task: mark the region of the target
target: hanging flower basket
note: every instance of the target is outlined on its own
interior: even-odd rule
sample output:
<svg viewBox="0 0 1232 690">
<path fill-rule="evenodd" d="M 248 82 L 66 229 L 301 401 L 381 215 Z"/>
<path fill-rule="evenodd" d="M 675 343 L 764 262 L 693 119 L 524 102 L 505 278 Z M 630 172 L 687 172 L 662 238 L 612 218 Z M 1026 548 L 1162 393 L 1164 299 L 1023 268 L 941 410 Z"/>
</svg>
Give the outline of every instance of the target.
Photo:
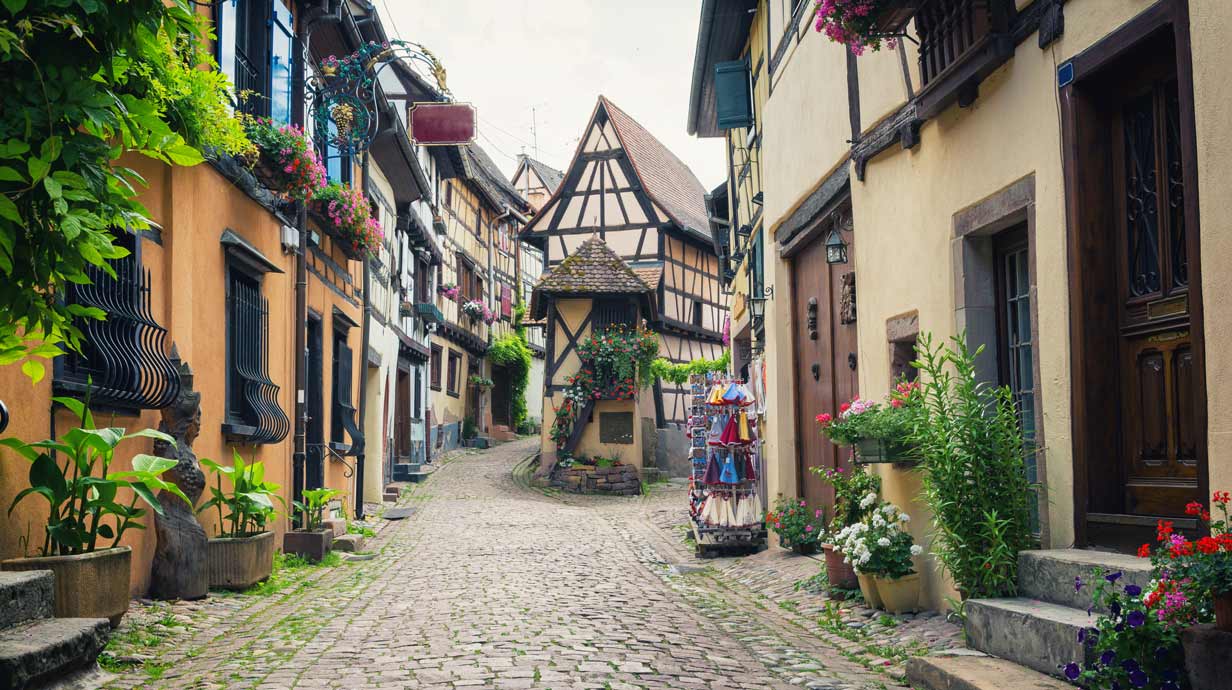
<svg viewBox="0 0 1232 690">
<path fill-rule="evenodd" d="M 263 118 L 244 118 L 245 132 L 256 147 L 258 152 L 251 168 L 252 173 L 263 186 L 292 200 L 307 201 L 326 185 L 327 178 L 325 169 L 306 135 L 299 127 L 291 125 L 275 126 L 271 120 Z"/>
<path fill-rule="evenodd" d="M 323 231 L 332 237 L 348 258 L 357 260 L 376 253 L 384 239 L 384 234 L 378 222 L 371 214 L 371 207 L 360 191 L 338 183 L 330 183 L 314 195 L 310 208 L 319 217 Z"/>
<path fill-rule="evenodd" d="M 815 4 L 815 30 L 824 34 L 833 41 L 846 45 L 854 55 L 860 55 L 866 50 L 878 51 L 883 46 L 892 49 L 896 47 L 899 34 L 904 26 L 919 9 L 924 0 L 817 0 Z"/>
<path fill-rule="evenodd" d="M 487 324 L 491 324 L 495 317 L 494 312 L 479 300 L 471 300 L 462 304 L 461 311 L 473 321 L 482 321 Z"/>
</svg>

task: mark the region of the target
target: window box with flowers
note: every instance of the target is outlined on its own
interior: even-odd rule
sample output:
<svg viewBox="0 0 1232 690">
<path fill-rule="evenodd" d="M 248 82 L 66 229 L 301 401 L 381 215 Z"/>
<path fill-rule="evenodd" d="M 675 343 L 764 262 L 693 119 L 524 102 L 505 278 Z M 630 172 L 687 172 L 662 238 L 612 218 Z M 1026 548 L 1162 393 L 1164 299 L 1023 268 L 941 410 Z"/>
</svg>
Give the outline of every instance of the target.
<svg viewBox="0 0 1232 690">
<path fill-rule="evenodd" d="M 838 417 L 825 413 L 819 414 L 816 418 L 826 436 L 836 444 L 853 446 L 856 451 L 856 462 L 860 464 L 887 463 L 914 464 L 919 462 L 918 454 L 908 441 L 920 419 L 921 399 L 919 385 L 915 382 L 900 382 L 884 404 L 857 398 L 841 405 Z"/>
<path fill-rule="evenodd" d="M 974 100 L 980 82 L 1013 55 L 1015 42 L 1010 28 L 1017 11 L 1014 0 L 817 0 L 815 8 L 815 29 L 834 41 L 847 45 L 853 54 L 860 55 L 866 50 L 876 51 L 884 46 L 892 49 L 905 34 L 907 23 L 913 19 L 918 43 L 920 90 L 916 97 L 919 116 L 924 119 L 935 116 L 955 101 L 964 106 Z"/>
<path fill-rule="evenodd" d="M 484 390 L 492 388 L 495 385 L 492 379 L 476 375 L 471 375 L 468 380 L 472 386 L 478 389 Z"/>
<path fill-rule="evenodd" d="M 452 283 L 444 283 L 438 287 L 438 293 L 449 300 L 456 300 L 460 291 L 458 286 Z"/>
<path fill-rule="evenodd" d="M 384 239 L 384 234 L 378 222 L 372 215 L 372 207 L 360 191 L 349 186 L 335 182 L 327 185 L 314 194 L 310 203 L 310 208 L 320 221 L 323 230 L 332 237 L 348 258 L 357 260 L 376 253 Z"/>
<path fill-rule="evenodd" d="M 264 187 L 281 194 L 288 199 L 299 201 L 309 201 L 326 185 L 327 179 L 326 171 L 312 144 L 302 129 L 294 125 L 276 125 L 267 118 L 245 117 L 243 121 L 246 134 L 256 147 L 257 153 L 251 167 L 253 174 Z"/>
<path fill-rule="evenodd" d="M 475 322 L 481 321 L 486 324 L 491 324 L 495 319 L 495 313 L 481 301 L 477 300 L 471 300 L 461 304 L 461 312 Z"/>
</svg>

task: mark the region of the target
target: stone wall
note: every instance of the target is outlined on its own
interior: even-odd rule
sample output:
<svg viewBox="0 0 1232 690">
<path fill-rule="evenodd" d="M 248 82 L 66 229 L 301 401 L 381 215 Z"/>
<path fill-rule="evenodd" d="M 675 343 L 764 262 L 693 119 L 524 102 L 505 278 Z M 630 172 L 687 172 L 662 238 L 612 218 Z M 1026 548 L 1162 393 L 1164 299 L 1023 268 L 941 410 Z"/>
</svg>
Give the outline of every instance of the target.
<svg viewBox="0 0 1232 690">
<path fill-rule="evenodd" d="M 638 495 L 641 491 L 640 473 L 636 465 L 622 464 L 609 467 L 598 467 L 586 465 L 577 465 L 567 468 L 558 466 L 552 473 L 551 485 L 571 493 L 607 494 L 612 495 Z"/>
</svg>

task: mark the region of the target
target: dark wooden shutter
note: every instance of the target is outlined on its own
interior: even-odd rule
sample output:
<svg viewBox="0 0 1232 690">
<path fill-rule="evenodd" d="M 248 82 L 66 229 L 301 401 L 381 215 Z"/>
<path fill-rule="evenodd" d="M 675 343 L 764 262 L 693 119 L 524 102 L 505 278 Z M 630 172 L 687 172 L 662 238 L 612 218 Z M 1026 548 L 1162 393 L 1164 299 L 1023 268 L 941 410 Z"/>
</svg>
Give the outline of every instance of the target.
<svg viewBox="0 0 1232 690">
<path fill-rule="evenodd" d="M 753 118 L 749 63 L 745 60 L 717 63 L 715 67 L 715 87 L 717 126 L 720 129 L 747 128 L 753 125 Z"/>
</svg>

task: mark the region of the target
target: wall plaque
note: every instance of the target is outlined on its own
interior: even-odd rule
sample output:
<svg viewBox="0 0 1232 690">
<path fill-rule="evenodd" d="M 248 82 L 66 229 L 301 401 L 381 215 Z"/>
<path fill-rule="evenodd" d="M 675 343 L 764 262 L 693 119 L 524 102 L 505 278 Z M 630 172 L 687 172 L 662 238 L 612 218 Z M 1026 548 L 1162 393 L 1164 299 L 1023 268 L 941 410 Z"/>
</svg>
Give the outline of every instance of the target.
<svg viewBox="0 0 1232 690">
<path fill-rule="evenodd" d="M 600 442 L 614 444 L 633 444 L 634 440 L 633 412 L 605 412 L 599 414 Z"/>
</svg>

